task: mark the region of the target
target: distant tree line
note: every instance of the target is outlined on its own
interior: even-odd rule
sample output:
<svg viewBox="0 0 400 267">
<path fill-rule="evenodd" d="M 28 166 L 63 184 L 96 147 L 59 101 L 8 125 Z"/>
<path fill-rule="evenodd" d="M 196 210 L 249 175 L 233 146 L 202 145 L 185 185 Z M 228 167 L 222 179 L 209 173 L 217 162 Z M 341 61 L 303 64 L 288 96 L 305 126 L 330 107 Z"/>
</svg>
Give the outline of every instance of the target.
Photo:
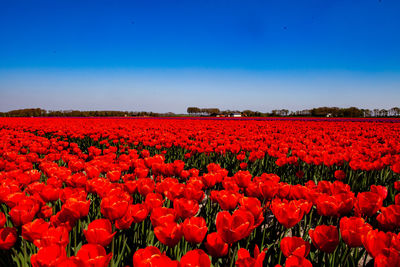
<svg viewBox="0 0 400 267">
<path fill-rule="evenodd" d="M 266 113 L 258 111 L 246 110 L 242 111 L 234 110 L 225 110 L 221 111 L 217 108 L 207 108 L 189 107 L 186 112 L 190 115 L 196 115 L 198 116 L 215 114 L 220 115 L 228 115 L 234 113 L 239 113 L 243 116 L 248 117 L 258 117 L 281 116 L 299 116 L 322 117 L 400 117 L 400 108 L 394 107 L 388 110 L 384 109 L 360 109 L 356 107 L 343 108 L 335 107 L 321 107 L 296 111 L 290 111 L 287 109 L 279 109 L 273 110 L 269 113 Z"/>
<path fill-rule="evenodd" d="M 360 109 L 356 107 L 343 108 L 333 107 L 320 107 L 307 110 L 303 110 L 288 114 L 291 116 L 301 116 L 324 117 L 328 116 L 335 117 L 396 117 L 400 116 L 400 107 L 394 107 L 388 110 L 384 109 L 372 109 L 374 110 L 366 109 Z"/>
<path fill-rule="evenodd" d="M 394 107 L 390 109 L 360 109 L 356 107 L 343 108 L 333 107 L 321 107 L 296 111 L 290 111 L 287 109 L 277 109 L 270 112 L 264 112 L 248 110 L 239 111 L 239 110 L 221 110 L 217 108 L 209 108 L 187 107 L 187 113 L 191 116 L 228 116 L 232 114 L 240 114 L 245 117 L 259 117 L 282 116 L 290 116 L 294 117 L 298 116 L 305 117 L 400 117 L 400 107 Z M 186 116 L 182 114 L 176 114 L 171 112 L 163 113 L 140 111 L 95 111 L 63 110 L 46 110 L 39 108 L 30 108 L 28 109 L 23 109 L 13 110 L 6 112 L 0 112 L 0 117 L 138 117 L 165 117 Z"/>
<path fill-rule="evenodd" d="M 187 109 L 187 113 L 192 115 L 208 115 L 215 114 L 219 114 L 222 112 L 217 108 L 204 108 L 192 107 L 188 107 Z"/>
<path fill-rule="evenodd" d="M 38 108 L 32 108 L 28 109 L 23 109 L 13 110 L 6 112 L 0 112 L 0 117 L 129 117 L 142 116 L 154 117 L 171 116 L 176 116 L 176 114 L 170 112 L 166 113 L 159 113 L 140 111 L 141 112 L 123 111 L 90 111 L 68 110 L 46 110 Z"/>
</svg>

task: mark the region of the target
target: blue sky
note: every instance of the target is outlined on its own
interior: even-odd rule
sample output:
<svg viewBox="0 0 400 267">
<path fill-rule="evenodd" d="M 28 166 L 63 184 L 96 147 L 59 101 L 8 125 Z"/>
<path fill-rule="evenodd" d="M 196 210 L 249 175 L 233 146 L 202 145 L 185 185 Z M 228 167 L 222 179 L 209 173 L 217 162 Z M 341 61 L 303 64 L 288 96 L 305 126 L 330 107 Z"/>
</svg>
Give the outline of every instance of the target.
<svg viewBox="0 0 400 267">
<path fill-rule="evenodd" d="M 215 107 L 222 109 L 248 109 L 264 111 L 280 108 L 294 110 L 322 106 L 355 106 L 365 108 L 391 108 L 400 104 L 400 0 L 306 1 L 237 1 L 165 1 L 22 1 L 0 0 L 0 111 L 28 107 L 39 107 L 47 109 L 71 109 L 90 110 L 101 109 L 168 112 L 184 113 L 188 106 Z"/>
</svg>

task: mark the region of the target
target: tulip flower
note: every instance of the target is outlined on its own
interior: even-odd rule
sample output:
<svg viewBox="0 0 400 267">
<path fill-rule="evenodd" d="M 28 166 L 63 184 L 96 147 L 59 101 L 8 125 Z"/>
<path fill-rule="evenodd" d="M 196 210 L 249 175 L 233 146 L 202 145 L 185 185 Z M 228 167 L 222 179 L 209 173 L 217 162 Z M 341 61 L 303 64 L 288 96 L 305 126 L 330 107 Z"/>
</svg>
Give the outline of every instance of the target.
<svg viewBox="0 0 400 267">
<path fill-rule="evenodd" d="M 173 203 L 174 203 L 174 208 L 177 214 L 180 218 L 185 219 L 191 217 L 193 217 L 197 213 L 199 209 L 199 205 L 196 201 L 187 199 L 185 198 L 178 198 L 180 199 L 175 199 Z"/>
<path fill-rule="evenodd" d="M 209 254 L 214 257 L 222 257 L 227 255 L 229 246 L 226 242 L 225 243 L 217 232 L 213 232 L 215 233 L 208 234 L 206 239 L 205 246 Z"/>
<path fill-rule="evenodd" d="M 216 219 L 216 224 L 217 232 L 225 243 L 231 244 L 236 242 L 246 237 L 250 234 L 253 229 L 254 223 L 254 216 L 250 212 L 241 210 L 237 210 L 231 215 L 228 211 L 223 211 L 218 213 Z"/>
<path fill-rule="evenodd" d="M 341 236 L 344 242 L 350 247 L 361 247 L 362 245 L 362 238 L 372 229 L 371 225 L 365 223 L 364 219 L 359 217 L 343 217 L 340 221 L 340 230 Z"/>
<path fill-rule="evenodd" d="M 209 257 L 203 250 L 199 249 L 195 249 L 195 250 L 188 251 L 185 255 L 182 256 L 179 266 L 182 267 L 190 267 L 194 266 L 203 267 L 209 267 L 211 266 L 211 262 Z"/>
<path fill-rule="evenodd" d="M 35 240 L 39 240 L 41 237 L 43 233 L 47 231 L 50 225 L 51 224 L 47 222 L 42 219 L 37 219 L 33 221 L 28 223 L 27 223 L 22 226 L 22 237 L 26 240 L 32 242 Z"/>
<path fill-rule="evenodd" d="M 183 227 L 183 233 L 186 241 L 199 244 L 202 243 L 202 242 L 204 238 L 207 233 L 207 227 L 205 219 L 202 217 L 194 217 L 190 218 L 186 218 L 182 225 Z"/>
<path fill-rule="evenodd" d="M 179 266 L 179 262 L 171 260 L 169 257 L 164 254 L 163 255 L 157 247 L 150 246 L 143 249 L 140 249 L 135 252 L 133 256 L 133 267 L 137 267 L 158 266 L 166 266 L 177 267 Z"/>
<path fill-rule="evenodd" d="M 357 195 L 357 200 L 355 204 L 356 209 L 356 213 L 359 213 L 365 216 L 371 217 L 372 216 L 376 214 L 378 210 L 382 207 L 383 203 L 383 199 L 381 195 L 377 193 L 373 192 L 362 192 Z"/>
<path fill-rule="evenodd" d="M 241 247 L 238 251 L 238 256 L 236 262 L 236 266 L 241 267 L 262 267 L 263 265 L 264 259 L 266 254 L 265 253 L 266 249 L 260 253 L 258 246 L 256 245 L 254 249 L 254 257 L 251 257 L 249 251 Z"/>
<path fill-rule="evenodd" d="M 327 253 L 333 253 L 339 243 L 339 234 L 337 229 L 335 226 L 319 225 L 314 230 L 312 229 L 309 230 L 309 235 L 315 247 L 320 250 Z"/>
<path fill-rule="evenodd" d="M 106 219 L 98 219 L 93 221 L 88 225 L 87 230 L 83 230 L 83 232 L 88 242 L 88 243 L 97 244 L 101 245 L 101 246 L 105 247 L 110 244 L 116 232 L 112 233 L 112 226 L 110 221 Z"/>
<path fill-rule="evenodd" d="M 284 225 L 288 229 L 294 226 L 301 221 L 305 213 L 305 211 L 302 207 L 300 203 L 301 202 L 296 202 L 292 201 L 288 202 L 283 202 L 277 199 L 276 199 L 274 200 L 273 200 L 270 207 L 272 212 L 280 224 Z"/>
<path fill-rule="evenodd" d="M 177 223 L 172 222 L 170 223 L 161 225 L 154 228 L 154 233 L 158 240 L 162 243 L 170 247 L 174 247 L 181 239 L 183 234 L 182 230 L 182 226 L 177 224 Z"/>
<path fill-rule="evenodd" d="M 84 262 L 85 266 L 92 267 L 107 267 L 112 257 L 112 253 L 106 254 L 106 251 L 103 246 L 96 244 L 85 244 L 87 245 L 83 245 L 77 253 L 77 258 L 78 258 Z"/>
<path fill-rule="evenodd" d="M 309 243 L 305 241 L 300 237 L 292 236 L 294 237 L 285 237 L 280 241 L 281 250 L 284 256 L 287 257 L 294 255 L 301 257 L 307 257 L 310 251 L 310 243 Z"/>
<path fill-rule="evenodd" d="M 106 197 L 103 198 L 100 205 L 101 211 L 102 214 L 107 218 L 112 221 L 119 219 L 123 217 L 127 211 L 129 206 L 129 202 L 122 196 L 121 195 L 113 194 L 113 195 Z"/>
<path fill-rule="evenodd" d="M 32 255 L 31 258 L 31 263 L 33 267 L 45 267 L 58 266 L 58 264 L 62 262 L 67 258 L 65 249 L 63 246 L 55 245 L 51 245 L 49 246 L 43 247 L 38 250 L 37 254 Z"/>
<path fill-rule="evenodd" d="M 17 240 L 17 232 L 15 228 L 7 227 L 0 229 L 0 249 L 3 250 L 8 250 L 13 247 L 15 243 Z"/>
</svg>

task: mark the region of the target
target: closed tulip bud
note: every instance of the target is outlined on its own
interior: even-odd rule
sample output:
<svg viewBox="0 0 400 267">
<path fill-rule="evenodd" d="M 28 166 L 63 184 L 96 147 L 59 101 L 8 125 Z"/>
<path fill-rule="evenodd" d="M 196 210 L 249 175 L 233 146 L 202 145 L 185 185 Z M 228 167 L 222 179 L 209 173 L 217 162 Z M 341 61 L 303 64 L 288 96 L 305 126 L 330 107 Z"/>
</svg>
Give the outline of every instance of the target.
<svg viewBox="0 0 400 267">
<path fill-rule="evenodd" d="M 182 225 L 183 227 L 183 233 L 186 241 L 191 242 L 189 243 L 194 243 L 201 244 L 208 230 L 205 219 L 202 217 L 193 217 L 191 218 L 186 218 Z"/>
<path fill-rule="evenodd" d="M 339 243 L 339 234 L 337 229 L 335 226 L 319 225 L 314 230 L 312 229 L 309 230 L 309 235 L 315 247 L 320 250 L 327 253 L 333 253 Z"/>
<path fill-rule="evenodd" d="M 15 228 L 7 227 L 0 229 L 0 249 L 4 250 L 8 250 L 13 247 L 15 243 L 17 240 L 17 232 Z"/>
<path fill-rule="evenodd" d="M 116 232 L 112 233 L 112 226 L 110 221 L 106 219 L 99 219 L 92 221 L 88 226 L 87 230 L 83 230 L 85 236 L 88 242 L 88 243 L 97 244 L 101 245 L 101 246 L 105 247 L 110 244 Z"/>
<path fill-rule="evenodd" d="M 211 266 L 211 262 L 209 257 L 203 250 L 199 249 L 189 251 L 181 258 L 179 266 L 184 267 L 190 267 L 194 266 L 201 267 L 209 267 Z"/>
<path fill-rule="evenodd" d="M 101 245 L 95 244 L 86 244 L 81 247 L 76 256 L 85 263 L 85 266 L 92 267 L 107 267 L 112 257 L 112 253 L 107 254 L 105 249 Z"/>
</svg>

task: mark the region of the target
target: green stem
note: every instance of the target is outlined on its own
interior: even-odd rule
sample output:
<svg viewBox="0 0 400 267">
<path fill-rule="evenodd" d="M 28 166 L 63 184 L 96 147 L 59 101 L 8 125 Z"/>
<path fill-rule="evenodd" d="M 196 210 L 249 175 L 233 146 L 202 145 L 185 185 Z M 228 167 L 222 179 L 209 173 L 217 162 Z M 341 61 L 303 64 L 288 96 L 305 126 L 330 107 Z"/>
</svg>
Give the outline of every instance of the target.
<svg viewBox="0 0 400 267">
<path fill-rule="evenodd" d="M 111 261 L 110 266 L 113 267 L 115 266 L 114 261 L 115 255 L 114 251 L 115 243 L 115 235 L 112 240 L 111 247 L 112 257 Z M 112 232 L 115 232 L 115 224 L 112 224 Z"/>
<path fill-rule="evenodd" d="M 24 261 L 24 265 L 29 266 L 28 262 L 28 258 L 26 245 L 26 241 L 24 239 L 22 240 L 23 246 Z"/>
<path fill-rule="evenodd" d="M 229 259 L 230 263 L 229 266 L 232 267 L 233 267 L 233 266 L 235 262 L 235 258 L 237 249 L 237 245 L 236 245 L 234 250 L 232 255 L 232 252 L 231 254 L 232 246 L 229 250 L 230 254 Z"/>
</svg>

